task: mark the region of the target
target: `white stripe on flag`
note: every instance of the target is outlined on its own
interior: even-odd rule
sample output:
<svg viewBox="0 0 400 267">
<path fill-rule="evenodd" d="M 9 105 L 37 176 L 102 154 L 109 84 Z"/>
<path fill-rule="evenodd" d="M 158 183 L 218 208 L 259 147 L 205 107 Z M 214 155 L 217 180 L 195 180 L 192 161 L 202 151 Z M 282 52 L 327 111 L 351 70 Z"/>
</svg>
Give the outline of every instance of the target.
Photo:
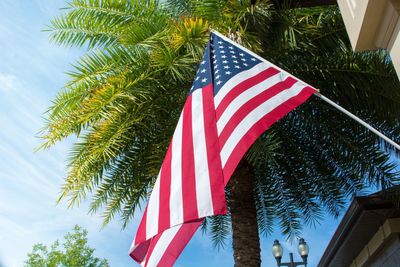
<svg viewBox="0 0 400 267">
<path fill-rule="evenodd" d="M 176 234 L 179 230 L 181 227 L 181 225 L 177 225 L 162 232 L 161 236 L 155 246 L 149 258 L 147 263 L 144 265 L 150 267 L 154 267 L 158 265 L 161 259 L 169 245 L 172 241 Z"/>
<path fill-rule="evenodd" d="M 159 207 L 160 185 L 160 175 L 161 171 L 160 171 L 155 184 L 149 200 L 147 209 L 146 228 L 146 235 L 147 237 L 151 237 L 157 234 L 158 233 L 158 229 Z"/>
<path fill-rule="evenodd" d="M 284 80 L 288 76 L 284 77 L 281 75 L 283 73 L 277 73 L 277 74 L 261 82 L 243 92 L 232 101 L 229 104 L 225 110 L 222 114 L 217 123 L 218 134 L 220 134 L 224 128 L 231 118 L 240 107 L 257 95 L 266 91 L 271 87 L 277 83 Z"/>
<path fill-rule="evenodd" d="M 204 120 L 204 115 L 202 94 L 202 90 L 195 90 L 192 94 L 192 123 L 193 135 L 195 175 L 196 189 L 197 205 L 198 213 L 199 217 L 210 215 L 210 211 L 213 211 L 213 205 L 210 185 L 210 181 L 208 165 L 207 154 Z"/>
<path fill-rule="evenodd" d="M 302 82 L 298 81 L 300 82 L 295 83 L 292 87 L 285 90 L 271 98 L 250 112 L 236 127 L 232 133 L 229 137 L 221 151 L 221 156 L 222 166 L 224 167 L 227 161 L 231 155 L 233 150 L 240 141 L 244 135 L 248 132 L 250 128 L 264 116 L 273 110 L 277 107 L 291 98 L 299 94 L 306 85 Z"/>
<path fill-rule="evenodd" d="M 171 153 L 172 151 L 171 166 L 171 193 L 169 205 L 170 205 L 170 224 L 171 226 L 183 223 L 183 211 L 182 188 L 182 134 L 183 112 L 180 117 L 172 139 L 172 146 Z"/>
<path fill-rule="evenodd" d="M 250 69 L 245 71 L 243 71 L 233 77 L 225 83 L 214 97 L 215 108 L 216 110 L 223 99 L 232 89 L 234 87 L 243 81 L 248 79 L 249 78 L 254 76 L 254 73 L 258 73 L 267 69 L 272 66 L 271 65 L 261 62 Z"/>
</svg>

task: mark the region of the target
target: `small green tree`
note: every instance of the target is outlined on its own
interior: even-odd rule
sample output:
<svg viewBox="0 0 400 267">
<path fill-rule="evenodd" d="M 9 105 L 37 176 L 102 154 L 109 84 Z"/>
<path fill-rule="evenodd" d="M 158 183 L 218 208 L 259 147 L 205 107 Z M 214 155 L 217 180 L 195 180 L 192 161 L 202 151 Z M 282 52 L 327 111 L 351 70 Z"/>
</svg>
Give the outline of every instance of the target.
<svg viewBox="0 0 400 267">
<path fill-rule="evenodd" d="M 44 244 L 36 244 L 34 245 L 31 253 L 28 253 L 28 258 L 25 262 L 25 267 L 108 267 L 109 265 L 106 259 L 100 259 L 94 256 L 95 249 L 89 247 L 87 237 L 88 231 L 79 226 L 75 225 L 72 232 L 67 233 L 64 237 L 65 241 L 62 246 L 64 250 L 63 251 L 58 240 L 53 243 L 49 249 Z"/>
</svg>

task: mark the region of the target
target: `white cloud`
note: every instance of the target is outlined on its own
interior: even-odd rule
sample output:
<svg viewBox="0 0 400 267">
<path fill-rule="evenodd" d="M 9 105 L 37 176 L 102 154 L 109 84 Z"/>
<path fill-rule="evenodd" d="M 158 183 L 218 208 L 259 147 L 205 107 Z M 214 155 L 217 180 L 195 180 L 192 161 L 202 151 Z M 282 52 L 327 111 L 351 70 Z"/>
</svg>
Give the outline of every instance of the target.
<svg viewBox="0 0 400 267">
<path fill-rule="evenodd" d="M 15 76 L 10 74 L 8 74 L 0 73 L 0 91 L 11 91 L 16 89 L 16 84 L 17 80 Z"/>
</svg>

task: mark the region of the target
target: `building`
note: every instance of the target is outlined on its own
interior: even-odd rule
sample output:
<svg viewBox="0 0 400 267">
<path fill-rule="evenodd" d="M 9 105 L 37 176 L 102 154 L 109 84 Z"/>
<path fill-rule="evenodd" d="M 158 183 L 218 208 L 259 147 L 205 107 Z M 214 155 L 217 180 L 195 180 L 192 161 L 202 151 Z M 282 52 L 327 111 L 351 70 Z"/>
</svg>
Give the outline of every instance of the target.
<svg viewBox="0 0 400 267">
<path fill-rule="evenodd" d="M 372 195 L 354 198 L 327 247 L 317 267 L 396 267 L 400 266 L 400 209 L 398 205 L 392 201 L 385 199 L 380 191 Z"/>
<path fill-rule="evenodd" d="M 400 0 L 337 0 L 352 46 L 355 51 L 360 51 L 380 49 L 384 49 L 388 50 L 399 78 L 400 76 Z"/>
</svg>

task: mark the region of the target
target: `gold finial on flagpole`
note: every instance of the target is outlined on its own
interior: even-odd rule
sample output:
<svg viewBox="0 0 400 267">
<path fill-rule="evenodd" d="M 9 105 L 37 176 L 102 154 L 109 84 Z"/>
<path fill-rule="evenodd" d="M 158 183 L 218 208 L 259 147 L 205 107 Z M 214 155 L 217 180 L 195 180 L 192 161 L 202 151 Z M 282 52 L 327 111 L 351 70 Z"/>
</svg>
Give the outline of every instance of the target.
<svg viewBox="0 0 400 267">
<path fill-rule="evenodd" d="M 242 41 L 241 34 L 239 31 L 233 32 L 231 28 L 229 26 L 228 31 L 227 37 L 233 41 L 237 43 L 242 45 Z"/>
</svg>

